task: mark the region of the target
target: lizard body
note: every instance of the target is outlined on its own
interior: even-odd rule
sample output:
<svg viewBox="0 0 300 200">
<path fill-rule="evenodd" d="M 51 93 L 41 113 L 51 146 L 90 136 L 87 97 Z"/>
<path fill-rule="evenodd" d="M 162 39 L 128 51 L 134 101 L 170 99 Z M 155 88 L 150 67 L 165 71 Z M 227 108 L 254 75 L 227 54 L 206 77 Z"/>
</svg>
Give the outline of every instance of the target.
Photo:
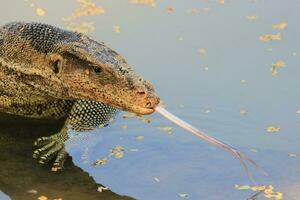
<svg viewBox="0 0 300 200">
<path fill-rule="evenodd" d="M 25 117 L 41 119 L 66 119 L 65 124 L 59 133 L 52 136 L 39 138 L 35 143 L 39 148 L 34 153 L 34 157 L 38 158 L 40 162 L 44 163 L 55 157 L 54 167 L 58 169 L 63 165 L 65 155 L 64 144 L 68 137 L 67 132 L 68 127 L 80 131 L 88 130 L 107 124 L 119 109 L 139 114 L 151 114 L 158 103 L 159 99 L 150 83 L 138 75 L 127 63 L 123 57 L 102 43 L 97 42 L 85 35 L 78 33 L 64 30 L 47 24 L 33 23 L 13 22 L 0 27 L 0 112 L 13 114 Z"/>
</svg>

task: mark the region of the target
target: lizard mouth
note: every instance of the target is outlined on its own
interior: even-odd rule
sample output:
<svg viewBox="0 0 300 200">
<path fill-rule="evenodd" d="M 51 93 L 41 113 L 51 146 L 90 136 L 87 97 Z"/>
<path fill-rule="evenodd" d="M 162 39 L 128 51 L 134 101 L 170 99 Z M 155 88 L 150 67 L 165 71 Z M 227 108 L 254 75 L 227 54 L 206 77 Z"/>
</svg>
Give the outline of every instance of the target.
<svg viewBox="0 0 300 200">
<path fill-rule="evenodd" d="M 127 110 L 130 112 L 132 112 L 139 115 L 147 115 L 152 114 L 155 110 L 155 108 L 151 108 L 136 106 L 132 106 L 134 107 L 130 107 L 132 108 Z"/>
<path fill-rule="evenodd" d="M 125 104 L 121 105 L 116 105 L 116 106 L 125 111 L 137 114 L 138 115 L 147 115 L 151 114 L 156 111 L 155 110 L 156 106 L 159 104 L 160 100 L 158 96 L 150 96 L 152 97 L 148 97 L 146 101 L 143 101 L 143 103 L 133 102 L 125 102 Z"/>
</svg>

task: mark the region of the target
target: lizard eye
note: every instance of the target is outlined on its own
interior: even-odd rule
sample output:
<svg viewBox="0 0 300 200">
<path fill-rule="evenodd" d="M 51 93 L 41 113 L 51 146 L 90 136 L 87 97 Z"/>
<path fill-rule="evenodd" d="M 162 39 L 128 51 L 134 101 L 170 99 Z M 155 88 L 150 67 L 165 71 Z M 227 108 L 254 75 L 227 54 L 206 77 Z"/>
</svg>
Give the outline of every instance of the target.
<svg viewBox="0 0 300 200">
<path fill-rule="evenodd" d="M 95 73 L 96 74 L 100 74 L 102 71 L 102 69 L 98 67 L 94 67 L 93 70 Z"/>
</svg>

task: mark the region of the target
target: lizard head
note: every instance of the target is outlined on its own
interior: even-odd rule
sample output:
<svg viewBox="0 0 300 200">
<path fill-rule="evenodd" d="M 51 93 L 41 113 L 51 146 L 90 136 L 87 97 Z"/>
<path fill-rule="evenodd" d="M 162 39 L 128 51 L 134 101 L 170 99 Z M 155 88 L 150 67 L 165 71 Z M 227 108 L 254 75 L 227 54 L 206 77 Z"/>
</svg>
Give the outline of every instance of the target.
<svg viewBox="0 0 300 200">
<path fill-rule="evenodd" d="M 133 70 L 122 56 L 102 43 L 97 42 L 84 35 L 81 35 L 80 40 L 69 44 L 62 44 L 59 54 L 53 54 L 53 61 L 57 66 L 54 71 L 56 71 L 59 78 L 70 88 L 69 93 L 70 96 L 94 100 L 105 103 L 120 109 L 142 115 L 154 112 L 154 109 L 159 102 L 159 98 L 155 92 L 153 87 L 149 82 L 145 80 Z"/>
<path fill-rule="evenodd" d="M 21 82 L 25 83 L 38 92 L 55 98 L 72 100 L 79 99 L 84 99 L 96 101 L 108 104 L 116 108 L 142 115 L 152 113 L 159 102 L 159 98 L 155 92 L 151 84 L 136 73 L 128 64 L 123 57 L 108 47 L 103 43 L 97 42 L 85 35 L 76 32 L 68 31 L 49 25 L 38 23 L 28 23 L 16 22 L 5 25 L 0 29 L 6 38 L 2 47 L 2 62 L 13 60 L 14 65 L 8 65 L 16 71 Z"/>
</svg>

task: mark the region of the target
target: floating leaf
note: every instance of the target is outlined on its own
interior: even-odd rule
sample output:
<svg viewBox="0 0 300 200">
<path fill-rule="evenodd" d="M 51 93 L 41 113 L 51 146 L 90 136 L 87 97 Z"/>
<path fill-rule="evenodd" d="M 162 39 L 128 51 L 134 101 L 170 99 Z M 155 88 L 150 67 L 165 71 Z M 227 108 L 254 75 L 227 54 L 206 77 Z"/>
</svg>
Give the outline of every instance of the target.
<svg viewBox="0 0 300 200">
<path fill-rule="evenodd" d="M 187 198 L 188 196 L 188 194 L 186 193 L 179 193 L 178 196 L 182 198 Z"/>
<path fill-rule="evenodd" d="M 67 22 L 83 16 L 93 16 L 98 15 L 106 13 L 105 12 L 104 8 L 98 6 L 90 0 L 78 0 L 79 6 L 79 7 L 75 9 L 71 15 L 71 16 L 64 18 L 63 20 Z"/>
<path fill-rule="evenodd" d="M 136 136 L 136 140 L 140 141 L 144 140 L 144 136 L 140 135 L 138 136 Z"/>
<path fill-rule="evenodd" d="M 33 190 L 28 190 L 27 193 L 33 194 L 37 194 L 39 192 L 37 190 L 31 189 Z"/>
<path fill-rule="evenodd" d="M 45 196 L 41 196 L 36 199 L 40 200 L 47 200 L 49 199 Z"/>
<path fill-rule="evenodd" d="M 218 0 L 218 3 L 222 5 L 226 4 L 225 3 L 225 0 Z"/>
<path fill-rule="evenodd" d="M 46 13 L 44 9 L 40 8 L 37 8 L 36 11 L 37 16 L 43 17 L 44 15 L 45 17 L 45 13 Z"/>
<path fill-rule="evenodd" d="M 252 188 L 248 185 L 243 185 L 241 186 L 236 184 L 235 187 L 236 189 L 241 190 L 248 190 Z"/>
<path fill-rule="evenodd" d="M 286 23 L 288 22 L 280 22 L 282 23 L 274 24 L 272 26 L 273 29 L 282 30 L 286 28 L 288 24 Z"/>
<path fill-rule="evenodd" d="M 102 158 L 104 159 L 99 159 L 94 162 L 93 165 L 103 165 L 107 163 L 108 159 L 106 158 Z"/>
<path fill-rule="evenodd" d="M 111 150 L 111 154 L 109 155 L 114 155 L 116 159 L 117 157 L 118 159 L 123 157 L 125 155 L 123 154 L 124 148 L 121 146 L 117 146 Z"/>
<path fill-rule="evenodd" d="M 168 126 L 164 127 L 159 127 L 157 128 L 163 131 L 169 133 L 167 134 L 171 134 L 173 129 L 171 128 L 173 127 L 169 127 Z"/>
<path fill-rule="evenodd" d="M 171 13 L 175 10 L 174 9 L 172 6 L 168 6 L 165 8 L 165 12 L 170 14 Z"/>
<path fill-rule="evenodd" d="M 281 39 L 281 33 L 276 33 L 278 34 L 266 34 L 259 37 L 259 38 L 262 42 L 273 41 L 280 41 Z"/>
<path fill-rule="evenodd" d="M 291 153 L 290 152 L 289 157 L 297 157 L 297 154 Z"/>
<path fill-rule="evenodd" d="M 280 127 L 270 126 L 265 130 L 269 133 L 273 133 L 278 132 L 280 131 Z"/>
<path fill-rule="evenodd" d="M 110 189 L 108 188 L 103 186 L 99 186 L 97 189 L 98 192 L 102 192 Z"/>
<path fill-rule="evenodd" d="M 121 32 L 120 27 L 119 25 L 116 25 L 112 28 L 114 28 L 114 32 L 116 33 L 120 33 Z"/>
<path fill-rule="evenodd" d="M 280 60 L 276 61 L 276 62 L 272 64 L 271 73 L 272 71 L 272 76 L 276 76 L 278 73 L 278 69 L 284 67 L 285 66 L 285 62 L 283 60 Z"/>
<path fill-rule="evenodd" d="M 154 179 L 156 182 L 160 182 L 160 179 L 158 177 L 154 177 Z"/>
<path fill-rule="evenodd" d="M 258 19 L 258 16 L 254 15 L 249 15 L 251 16 L 247 16 L 246 18 L 251 21 L 254 21 Z"/>
<path fill-rule="evenodd" d="M 156 6 L 156 1 L 154 0 L 129 0 L 129 3 L 136 4 L 138 4 L 152 7 Z"/>
<path fill-rule="evenodd" d="M 199 48 L 198 51 L 200 55 L 206 55 L 207 52 L 205 48 Z"/>
<path fill-rule="evenodd" d="M 268 185 L 252 186 L 246 185 L 242 186 L 238 185 L 235 185 L 235 188 L 239 190 L 251 190 L 256 192 L 259 191 L 264 194 L 265 197 L 271 199 L 278 200 L 282 200 L 283 198 L 283 193 L 275 191 L 274 192 L 274 187 L 272 185 Z"/>
</svg>

